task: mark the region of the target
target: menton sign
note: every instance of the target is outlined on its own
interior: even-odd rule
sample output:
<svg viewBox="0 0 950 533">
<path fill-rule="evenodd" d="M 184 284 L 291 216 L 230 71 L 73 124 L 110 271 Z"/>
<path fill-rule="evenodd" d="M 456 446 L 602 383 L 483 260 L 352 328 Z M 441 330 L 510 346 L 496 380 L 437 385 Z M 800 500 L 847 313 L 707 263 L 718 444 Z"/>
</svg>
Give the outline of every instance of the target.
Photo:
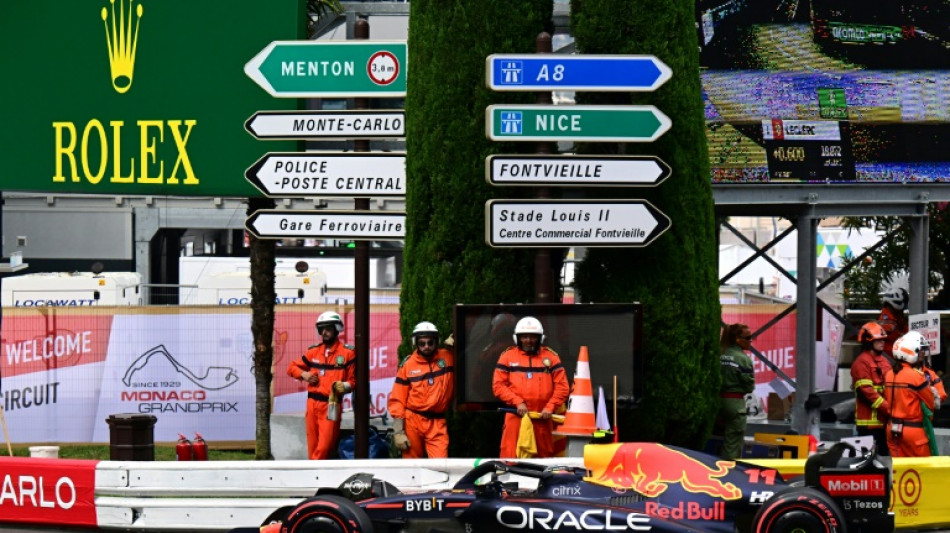
<svg viewBox="0 0 950 533">
<path fill-rule="evenodd" d="M 243 72 L 246 61 L 274 39 L 299 39 L 305 12 L 302 0 L 275 0 L 265 5 L 251 0 L 229 2 L 225 10 L 219 3 L 188 0 L 75 0 L 67 2 L 37 2 L 33 0 L 9 0 L 0 25 L 0 48 L 3 52 L 4 89 L 0 104 L 6 125 L 0 129 L 0 190 L 54 193 L 209 196 L 261 196 L 260 192 L 243 178 L 245 169 L 262 155 L 266 148 L 244 131 L 243 122 L 259 109 L 296 109 L 297 100 L 277 100 L 262 92 Z M 266 150 L 295 150 L 295 144 L 287 140 L 267 144 Z"/>
</svg>

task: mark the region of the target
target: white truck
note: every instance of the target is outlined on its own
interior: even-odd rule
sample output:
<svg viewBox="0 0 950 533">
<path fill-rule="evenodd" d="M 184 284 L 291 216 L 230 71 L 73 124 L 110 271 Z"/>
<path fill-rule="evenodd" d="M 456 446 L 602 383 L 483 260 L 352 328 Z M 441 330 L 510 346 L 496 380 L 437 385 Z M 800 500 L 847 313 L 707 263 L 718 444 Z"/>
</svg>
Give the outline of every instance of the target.
<svg viewBox="0 0 950 533">
<path fill-rule="evenodd" d="M 0 282 L 0 304 L 4 307 L 72 307 L 107 306 L 127 306 L 142 305 L 141 276 L 134 272 L 55 272 L 51 273 L 30 273 L 3 278 Z"/>
<path fill-rule="evenodd" d="M 199 278 L 196 286 L 181 303 L 185 305 L 249 305 L 251 301 L 251 280 L 249 271 L 239 271 L 235 272 L 221 272 Z M 275 271 L 276 304 L 324 304 L 327 288 L 327 276 L 319 270 L 311 269 L 301 273 L 290 271 Z"/>
</svg>

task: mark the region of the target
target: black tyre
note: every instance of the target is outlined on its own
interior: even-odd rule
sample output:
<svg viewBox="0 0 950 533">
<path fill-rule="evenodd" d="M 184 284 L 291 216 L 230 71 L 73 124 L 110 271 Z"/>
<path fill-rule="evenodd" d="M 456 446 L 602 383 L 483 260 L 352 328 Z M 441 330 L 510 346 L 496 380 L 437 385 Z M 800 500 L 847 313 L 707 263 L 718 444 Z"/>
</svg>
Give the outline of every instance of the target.
<svg viewBox="0 0 950 533">
<path fill-rule="evenodd" d="M 323 495 L 303 501 L 291 511 L 284 522 L 287 533 L 373 533 L 372 523 L 365 512 L 351 501 L 343 497 L 335 495 Z"/>
<path fill-rule="evenodd" d="M 278 509 L 273 512 L 265 519 L 261 525 L 264 526 L 271 524 L 275 522 L 284 522 L 287 516 L 294 508 L 292 507 L 283 507 Z"/>
<path fill-rule="evenodd" d="M 814 489 L 793 487 L 778 493 L 763 504 L 752 520 L 752 533 L 846 533 L 844 516 L 838 505 L 827 495 Z"/>
</svg>

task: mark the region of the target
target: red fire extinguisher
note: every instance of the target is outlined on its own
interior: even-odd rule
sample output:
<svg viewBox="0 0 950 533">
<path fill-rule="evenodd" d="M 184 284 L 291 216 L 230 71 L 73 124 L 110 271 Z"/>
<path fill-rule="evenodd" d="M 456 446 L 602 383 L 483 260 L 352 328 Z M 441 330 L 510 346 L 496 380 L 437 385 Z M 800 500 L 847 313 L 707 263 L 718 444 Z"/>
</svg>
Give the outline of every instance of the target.
<svg viewBox="0 0 950 533">
<path fill-rule="evenodd" d="M 196 432 L 195 437 L 193 444 L 193 452 L 195 461 L 208 461 L 208 447 L 206 441 L 201 437 L 200 433 Z"/>
<path fill-rule="evenodd" d="M 176 446 L 176 456 L 178 461 L 193 461 L 193 448 L 192 444 L 183 434 L 179 433 L 179 440 Z"/>
</svg>

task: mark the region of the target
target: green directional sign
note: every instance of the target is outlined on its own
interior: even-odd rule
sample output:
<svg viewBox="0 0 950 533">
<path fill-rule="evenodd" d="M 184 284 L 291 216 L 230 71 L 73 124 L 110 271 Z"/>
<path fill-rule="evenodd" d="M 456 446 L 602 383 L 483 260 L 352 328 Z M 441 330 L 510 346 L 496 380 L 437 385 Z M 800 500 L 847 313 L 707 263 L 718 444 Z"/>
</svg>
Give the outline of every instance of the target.
<svg viewBox="0 0 950 533">
<path fill-rule="evenodd" d="M 245 65 L 245 73 L 272 96 L 296 98 L 401 97 L 406 95 L 407 42 L 389 41 L 273 41 Z"/>
<path fill-rule="evenodd" d="M 507 141 L 580 141 L 603 142 L 650 142 L 656 140 L 671 127 L 671 120 L 654 106 L 564 106 L 542 105 L 491 105 L 486 109 L 486 130 L 489 139 Z"/>
</svg>

